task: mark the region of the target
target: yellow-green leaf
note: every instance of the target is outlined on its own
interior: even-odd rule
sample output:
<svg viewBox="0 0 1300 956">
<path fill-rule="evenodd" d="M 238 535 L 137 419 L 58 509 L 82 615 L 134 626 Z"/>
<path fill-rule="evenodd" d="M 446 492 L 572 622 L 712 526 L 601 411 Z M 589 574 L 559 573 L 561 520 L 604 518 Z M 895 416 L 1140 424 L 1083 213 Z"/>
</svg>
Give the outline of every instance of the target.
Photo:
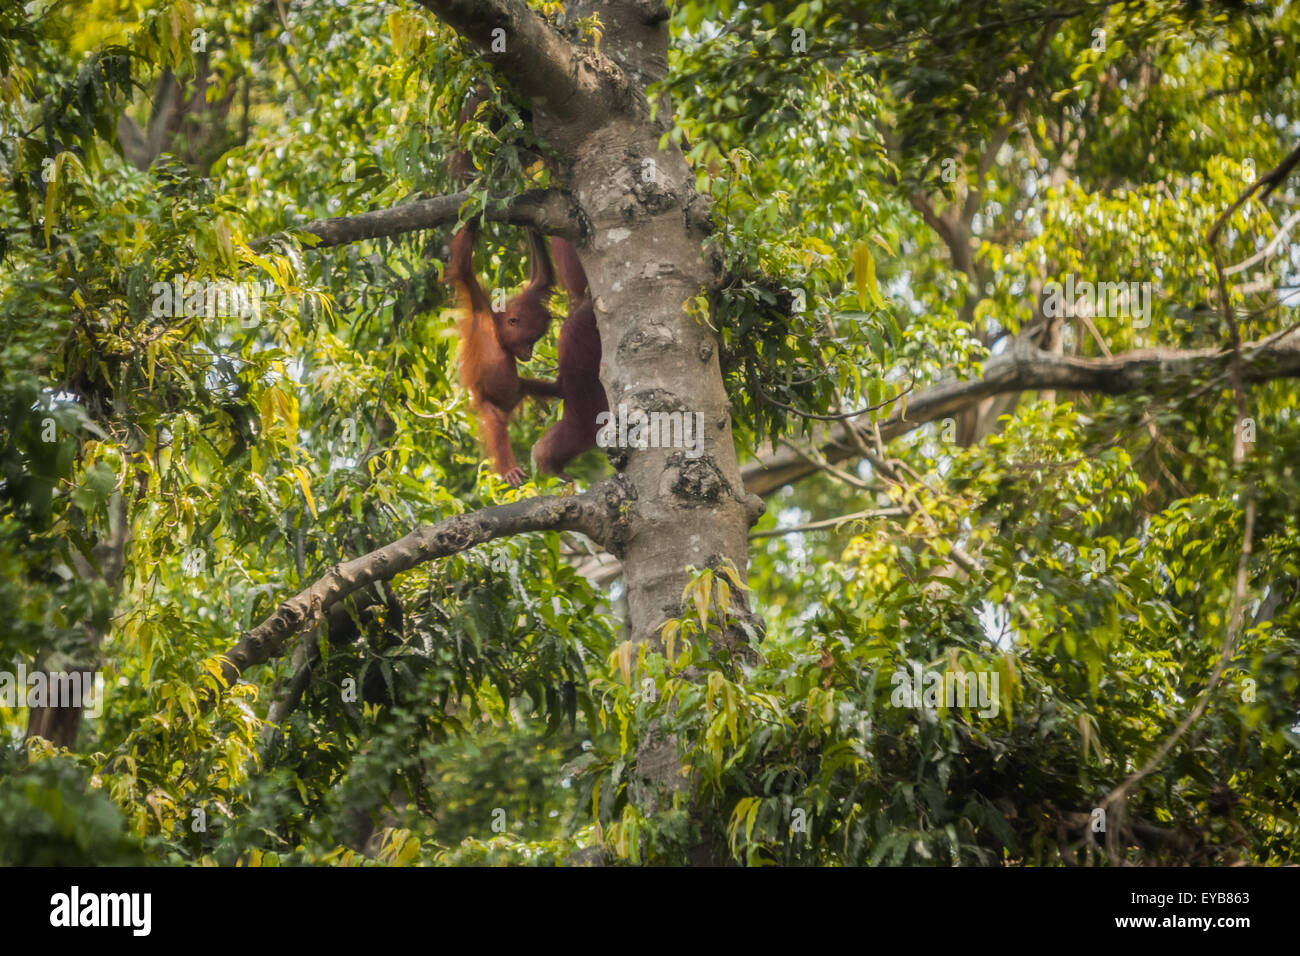
<svg viewBox="0 0 1300 956">
<path fill-rule="evenodd" d="M 712 576 L 706 575 L 699 580 L 694 591 L 694 601 L 701 628 L 707 628 L 708 605 L 712 594 Z"/>
<path fill-rule="evenodd" d="M 310 481 L 304 469 L 299 466 L 295 466 L 293 470 L 297 477 L 309 509 L 314 517 L 318 517 L 313 495 L 310 488 Z"/>
<path fill-rule="evenodd" d="M 263 438 L 268 436 L 274 423 L 273 388 L 268 388 L 262 394 L 260 405 L 260 414 L 262 433 Z"/>
<path fill-rule="evenodd" d="M 617 649 L 616 654 L 618 667 L 625 684 L 631 685 L 631 664 L 634 645 L 632 641 L 625 641 Z"/>
<path fill-rule="evenodd" d="M 874 261 L 868 243 L 860 242 L 854 246 L 854 280 L 859 308 L 866 311 L 868 298 L 877 309 L 884 308 L 884 302 L 879 289 Z"/>
<path fill-rule="evenodd" d="M 748 587 L 741 579 L 735 567 L 727 560 L 720 565 L 719 569 L 731 582 L 734 587 L 742 591 L 749 591 Z"/>
</svg>

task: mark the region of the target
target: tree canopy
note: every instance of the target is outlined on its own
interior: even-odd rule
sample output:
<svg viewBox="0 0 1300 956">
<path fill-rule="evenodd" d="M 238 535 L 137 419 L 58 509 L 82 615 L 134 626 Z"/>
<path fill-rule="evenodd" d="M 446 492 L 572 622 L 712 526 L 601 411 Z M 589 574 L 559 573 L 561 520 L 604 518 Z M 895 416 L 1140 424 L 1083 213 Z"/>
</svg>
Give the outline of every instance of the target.
<svg viewBox="0 0 1300 956">
<path fill-rule="evenodd" d="M 193 3 L 189 0 L 38 0 L 0 13 L 0 665 L 19 694 L 0 695 L 0 863 L 1046 865 L 1300 863 L 1300 334 L 1300 76 L 1300 11 L 1291 3 L 1179 0 L 1059 5 L 1041 0 L 692 0 Z M 452 231 L 480 219 L 477 269 L 488 289 L 516 289 L 528 276 L 526 227 L 575 241 L 592 277 L 610 399 L 701 413 L 706 455 L 609 448 L 578 460 L 576 489 L 541 475 L 515 490 L 490 471 L 456 366 L 456 304 L 443 276 Z M 17 675 L 99 672 L 103 688 L 80 708 L 31 701 Z M 515 449 L 527 451 L 559 412 L 532 402 L 510 424 Z M 541 343 L 525 374 L 556 368 L 555 335 Z M 468 185 L 448 172 L 457 151 L 475 170 Z"/>
</svg>

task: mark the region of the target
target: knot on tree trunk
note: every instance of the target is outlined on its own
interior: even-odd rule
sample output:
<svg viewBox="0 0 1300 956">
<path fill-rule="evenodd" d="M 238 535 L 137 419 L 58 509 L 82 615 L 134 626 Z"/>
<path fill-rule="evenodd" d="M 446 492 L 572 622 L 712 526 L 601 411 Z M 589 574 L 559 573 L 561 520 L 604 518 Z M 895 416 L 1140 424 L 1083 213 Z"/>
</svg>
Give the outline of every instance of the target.
<svg viewBox="0 0 1300 956">
<path fill-rule="evenodd" d="M 636 326 L 621 341 L 618 347 L 628 358 L 644 352 L 669 353 L 677 348 L 677 341 L 671 330 L 662 325 L 646 323 Z"/>
<path fill-rule="evenodd" d="M 600 502 L 602 544 L 615 557 L 622 559 L 626 552 L 626 545 L 632 534 L 633 503 L 637 498 L 637 491 L 633 482 L 621 473 L 592 489 L 590 494 L 597 496 Z"/>
<path fill-rule="evenodd" d="M 666 472 L 670 475 L 670 488 L 672 493 L 684 499 L 701 504 L 715 504 L 730 490 L 728 483 L 711 457 L 691 459 L 682 452 L 675 452 L 668 457 Z"/>
</svg>

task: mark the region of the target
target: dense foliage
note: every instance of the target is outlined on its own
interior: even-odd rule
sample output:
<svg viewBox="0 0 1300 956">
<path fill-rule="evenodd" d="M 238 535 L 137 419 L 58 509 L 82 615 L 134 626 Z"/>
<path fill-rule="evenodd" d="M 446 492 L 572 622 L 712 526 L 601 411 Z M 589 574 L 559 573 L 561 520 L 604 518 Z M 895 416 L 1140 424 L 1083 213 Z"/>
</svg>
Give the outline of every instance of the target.
<svg viewBox="0 0 1300 956">
<path fill-rule="evenodd" d="M 0 665 L 104 671 L 108 694 L 70 751 L 24 738 L 27 709 L 0 705 L 0 863 L 510 863 L 979 864 L 1300 862 L 1300 528 L 1300 400 L 1290 378 L 1240 388 L 1222 363 L 1113 395 L 1039 392 L 862 448 L 862 465 L 825 466 L 770 497 L 753 546 L 747 581 L 730 568 L 700 569 L 660 647 L 632 646 L 619 636 L 620 583 L 597 588 L 573 570 L 587 546 L 579 537 L 533 534 L 499 541 L 397 577 L 369 608 L 354 606 L 355 642 L 308 634 L 298 655 L 258 669 L 208 703 L 222 653 L 280 602 L 333 566 L 430 522 L 518 496 L 482 466 L 471 414 L 453 373 L 455 312 L 439 280 L 449 229 L 318 251 L 287 227 L 452 191 L 445 158 L 457 144 L 475 155 L 478 196 L 546 183 L 524 115 L 499 86 L 487 111 L 456 131 L 462 98 L 484 70 L 463 40 L 411 3 L 192 4 L 189 0 L 42 0 L 0 14 Z M 668 93 L 678 113 L 673 132 L 713 200 L 724 287 L 693 305 L 718 331 L 742 453 L 813 447 L 827 416 L 873 404 L 872 423 L 941 378 L 971 378 L 1015 336 L 1080 357 L 1258 341 L 1294 325 L 1300 248 L 1287 240 L 1233 280 L 1224 304 L 1207 232 L 1223 211 L 1300 141 L 1300 14 L 1290 4 L 1147 2 L 1062 10 L 1041 0 L 757 3 L 676 2 Z M 1153 284 L 1149 312 L 1045 321 L 1044 285 L 1063 276 Z M 996 713 L 897 705 L 897 673 L 996 673 Z M 1220 240 L 1223 263 L 1240 263 L 1270 242 L 1296 207 L 1294 188 L 1243 203 Z M 261 297 L 254 316 L 160 307 L 158 285 L 177 277 L 242 283 Z M 648 743 L 678 739 L 690 773 L 670 803 L 645 799 L 633 769 Z M 479 267 L 491 285 L 522 282 L 526 247 L 519 229 L 487 227 Z M 748 650 L 718 643 L 745 588 L 766 625 Z M 555 411 L 529 405 L 514 426 L 517 448 L 531 444 Z M 107 575 L 104 548 L 124 516 L 130 530 L 121 577 Z M 1169 742 L 1173 745 L 1115 806 L 1104 799 Z M 594 453 L 576 469 L 587 480 L 610 470 Z M 599 23 L 567 22 L 571 37 L 598 35 Z M 1171 738 L 1205 694 L 1204 714 Z M 182 106 L 154 123 L 166 94 Z M 269 709 L 297 695 L 275 727 Z M 801 525 L 866 512 L 830 528 Z"/>
</svg>

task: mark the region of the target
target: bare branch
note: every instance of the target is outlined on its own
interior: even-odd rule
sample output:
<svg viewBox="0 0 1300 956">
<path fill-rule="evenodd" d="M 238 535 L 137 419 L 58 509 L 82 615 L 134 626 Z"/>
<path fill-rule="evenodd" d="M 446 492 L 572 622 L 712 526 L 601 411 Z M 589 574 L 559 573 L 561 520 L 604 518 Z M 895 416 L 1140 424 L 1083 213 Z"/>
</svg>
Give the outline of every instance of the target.
<svg viewBox="0 0 1300 956">
<path fill-rule="evenodd" d="M 471 198 L 467 191 L 405 203 L 393 207 L 346 216 L 308 222 L 293 228 L 319 237 L 318 247 L 333 246 L 386 236 L 392 236 L 458 222 L 461 207 Z M 491 201 L 483 213 L 484 220 L 531 227 L 545 234 L 557 235 L 575 242 L 581 240 L 583 216 L 576 202 L 566 193 L 554 190 L 531 190 L 520 195 Z M 263 238 L 253 245 L 265 244 L 268 240 Z"/>
<path fill-rule="evenodd" d="M 1296 146 L 1278 166 L 1260 176 L 1252 186 L 1238 197 L 1216 220 L 1207 235 L 1207 243 L 1214 248 L 1219 234 L 1232 215 L 1256 192 L 1264 188 L 1260 198 L 1266 198 L 1280 185 L 1285 182 L 1291 172 L 1300 161 L 1300 146 Z"/>
<path fill-rule="evenodd" d="M 751 540 L 829 529 L 838 530 L 841 526 L 853 522 L 885 517 L 892 518 L 906 517 L 910 512 L 904 507 L 890 507 L 858 512 L 793 526 L 779 527 L 758 531 L 751 531 L 748 536 Z"/>
<path fill-rule="evenodd" d="M 1247 476 L 1243 481 L 1243 535 L 1227 623 L 1219 655 L 1195 704 L 1147 761 L 1112 790 L 1102 802 L 1102 807 L 1109 808 L 1121 803 L 1133 787 L 1158 769 L 1174 748 L 1206 711 L 1213 694 L 1231 663 L 1243 627 L 1256 514 L 1254 481 Z M 1229 327 L 1232 341 L 1230 375 L 1238 412 L 1233 455 L 1234 466 L 1240 472 L 1245 459 L 1245 448 L 1241 426 L 1249 411 L 1245 389 L 1244 348 L 1240 340 L 1238 324 L 1232 310 L 1218 241 L 1223 227 L 1233 211 L 1264 185 L 1268 186 L 1264 196 L 1282 182 L 1300 159 L 1299 146 L 1278 167 L 1262 176 L 1218 218 L 1206 237 L 1212 249 L 1224 318 Z"/>
<path fill-rule="evenodd" d="M 891 440 L 926 424 L 950 416 L 993 396 L 1049 388 L 1117 395 L 1155 387 L 1169 388 L 1180 379 L 1204 374 L 1208 366 L 1228 363 L 1231 352 L 1214 348 L 1191 350 L 1137 350 L 1102 359 L 1085 359 L 1052 353 L 1023 344 L 984 363 L 984 375 L 981 379 L 943 382 L 925 390 L 908 402 L 906 420 L 896 414 L 878 424 L 882 441 Z M 782 486 L 825 470 L 846 481 L 846 474 L 831 465 L 862 455 L 845 425 L 833 426 L 826 441 L 811 455 L 809 450 L 788 446 L 742 468 L 746 492 L 761 496 L 773 493 Z M 1300 337 L 1293 330 L 1242 346 L 1243 380 L 1249 384 L 1300 375 Z M 598 587 L 618 577 L 622 566 L 610 558 L 586 561 L 578 570 Z"/>
<path fill-rule="evenodd" d="M 1171 387 L 1180 380 L 1193 378 L 1229 361 L 1232 352 L 1216 348 L 1185 350 L 1156 349 L 1131 351 L 1107 358 L 1087 359 L 1055 354 L 1022 344 L 985 362 L 981 379 L 941 382 L 908 400 L 905 420 L 898 412 L 879 424 L 881 438 L 888 441 L 930 422 L 951 416 L 991 396 L 1044 389 L 1056 389 L 1116 395 L 1147 389 Z M 1289 333 L 1241 345 L 1242 380 L 1249 384 L 1300 375 L 1300 336 Z M 816 465 L 794 451 L 783 451 L 741 469 L 747 492 L 763 496 L 790 482 L 816 472 Z M 836 462 L 858 456 L 843 424 L 832 428 L 821 450 L 827 461 Z"/>
<path fill-rule="evenodd" d="M 807 412 L 790 405 L 779 402 L 764 390 L 758 389 L 761 396 L 771 404 L 775 406 L 804 418 L 817 421 L 843 421 L 861 416 L 870 412 L 878 410 L 889 404 L 896 402 L 903 397 L 911 393 L 914 387 L 914 383 L 910 383 L 903 391 L 874 405 L 870 405 L 858 410 L 830 415 L 824 415 Z"/>
<path fill-rule="evenodd" d="M 490 507 L 471 514 L 459 515 L 419 528 L 400 539 L 361 557 L 336 565 L 314 583 L 279 606 L 267 619 L 246 633 L 222 660 L 223 677 L 231 684 L 244 671 L 282 653 L 285 641 L 300 631 L 318 624 L 325 612 L 348 595 L 375 582 L 385 580 L 428 561 L 454 554 L 494 539 L 531 531 L 580 531 L 607 548 L 613 546 L 614 528 L 627 493 L 619 478 L 594 485 L 587 493 L 571 497 L 543 496 Z"/>
<path fill-rule="evenodd" d="M 1293 226 L 1300 222 L 1300 212 L 1295 212 L 1287 219 L 1268 243 L 1260 250 L 1244 260 L 1223 270 L 1225 276 L 1229 276 L 1245 270 L 1274 253 L 1277 248 L 1283 241 Z"/>
</svg>

